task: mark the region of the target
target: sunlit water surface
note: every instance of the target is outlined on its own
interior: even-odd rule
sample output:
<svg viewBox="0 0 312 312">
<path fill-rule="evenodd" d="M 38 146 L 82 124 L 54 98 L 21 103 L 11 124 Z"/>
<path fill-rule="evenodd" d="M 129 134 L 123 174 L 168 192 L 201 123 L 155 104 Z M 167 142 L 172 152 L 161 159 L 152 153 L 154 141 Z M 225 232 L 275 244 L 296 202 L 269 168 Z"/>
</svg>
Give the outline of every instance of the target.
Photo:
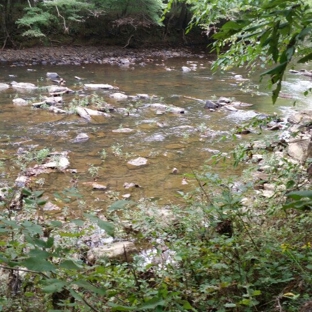
<svg viewBox="0 0 312 312">
<path fill-rule="evenodd" d="M 46 148 L 57 151 L 69 151 L 70 167 L 78 172 L 56 172 L 37 176 L 32 182 L 39 181 L 38 188 L 43 188 L 51 201 L 55 198 L 52 193 L 76 186 L 87 204 L 86 208 L 105 209 L 112 196 L 121 200 L 123 195 L 130 194 L 132 199 L 153 198 L 163 204 L 178 203 L 178 192 L 188 192 L 198 183 L 185 175 L 195 170 L 199 170 L 216 151 L 225 152 L 231 151 L 239 141 L 231 143 L 221 141 L 220 138 L 258 113 L 284 113 L 291 109 L 295 100 L 298 108 L 311 107 L 310 98 L 303 96 L 302 91 L 312 87 L 310 79 L 301 75 L 289 75 L 282 91 L 288 99 L 279 99 L 277 104 L 271 105 L 270 93 L 264 84 L 260 85 L 257 74 L 249 78 L 248 73 L 241 70 L 230 72 L 212 74 L 210 68 L 212 60 L 205 56 L 201 58 L 187 59 L 182 58 L 166 59 L 157 59 L 143 66 L 137 64 L 124 67 L 106 65 L 14 67 L 2 65 L 0 69 L 0 82 L 9 83 L 13 81 L 33 83 L 40 87 L 53 84 L 46 78 L 46 72 L 56 72 L 66 80 L 66 86 L 76 91 L 83 90 L 83 83 L 105 83 L 120 87 L 118 92 L 123 92 L 127 95 L 134 95 L 142 93 L 156 96 L 152 99 L 144 99 L 134 102 L 129 100 L 117 102 L 109 97 L 110 91 L 85 91 L 85 95 L 97 94 L 100 99 L 120 108 L 126 108 L 129 114 L 112 113 L 112 118 L 98 117 L 89 122 L 74 114 L 65 115 L 55 114 L 43 109 L 33 109 L 31 105 L 20 107 L 13 105 L 12 101 L 16 96 L 39 102 L 41 95 L 47 95 L 46 91 L 21 92 L 11 88 L 0 92 L 0 144 L 2 164 L 0 171 L 0 181 L 2 185 L 14 183 L 20 169 L 10 159 L 15 157 L 18 148 L 36 146 L 36 150 Z M 221 96 L 228 97 L 240 101 L 253 104 L 253 106 L 234 112 L 223 110 L 212 112 L 205 109 L 202 102 L 189 98 L 194 98 L 203 100 L 214 99 Z M 144 104 L 153 103 L 171 104 L 186 109 L 184 114 L 166 113 L 159 115 Z M 127 165 L 128 161 L 139 156 L 148 158 L 147 166 L 132 169 Z M 107 191 L 95 190 L 87 183 L 95 180 L 108 187 Z M 80 143 L 71 142 L 80 133 L 88 133 L 90 140 Z M 219 165 L 213 169 L 221 174 L 230 174 L 229 168 Z M 111 130 L 125 127 L 133 129 L 133 133 L 115 133 Z M 124 184 L 133 182 L 141 187 L 126 190 Z M 64 95 L 64 107 L 76 96 Z M 181 70 L 182 66 L 190 66 L 195 65 L 192 71 L 185 73 Z M 234 77 L 239 74 L 248 79 L 243 81 Z M 101 159 L 104 150 L 106 154 L 105 160 Z M 75 76 L 82 77 L 78 81 Z"/>
</svg>

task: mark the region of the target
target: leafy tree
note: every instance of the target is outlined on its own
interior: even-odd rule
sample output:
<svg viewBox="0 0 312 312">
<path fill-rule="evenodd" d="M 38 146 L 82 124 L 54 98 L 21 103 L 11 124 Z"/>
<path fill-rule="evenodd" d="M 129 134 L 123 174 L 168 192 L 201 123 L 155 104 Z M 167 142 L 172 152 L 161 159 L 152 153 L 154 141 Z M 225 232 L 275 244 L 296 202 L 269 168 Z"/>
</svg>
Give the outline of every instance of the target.
<svg viewBox="0 0 312 312">
<path fill-rule="evenodd" d="M 90 0 L 86 2 L 77 0 L 47 0 L 49 1 L 39 2 L 34 5 L 30 5 L 25 7 L 26 14 L 17 21 L 18 26 L 28 28 L 23 34 L 23 36 L 35 37 L 46 36 L 42 30 L 44 26 L 58 23 L 62 28 L 65 33 L 69 33 L 71 23 L 77 23 L 84 22 L 88 16 L 97 16 L 104 15 L 114 16 L 114 20 L 120 20 L 119 23 L 129 24 L 130 22 L 134 25 L 141 25 L 160 24 L 160 17 L 162 13 L 163 5 L 162 0 L 125 0 L 121 1 L 113 0 L 106 1 L 100 0 Z"/>
<path fill-rule="evenodd" d="M 64 33 L 69 33 L 71 23 L 78 23 L 83 21 L 87 11 L 86 10 L 92 8 L 91 4 L 85 2 L 74 0 L 50 0 L 33 6 L 30 5 L 24 9 L 26 13 L 23 17 L 17 20 L 16 23 L 19 27 L 27 28 L 27 30 L 23 32 L 22 36 L 35 37 L 45 37 L 43 28 L 53 25 L 61 26 Z"/>
<path fill-rule="evenodd" d="M 219 55 L 214 67 L 228 68 L 230 66 L 248 66 L 252 67 L 262 65 L 270 68 L 261 75 L 268 75 L 273 88 L 272 100 L 276 101 L 280 91 L 283 77 L 287 68 L 292 65 L 294 58 L 298 64 L 312 60 L 311 45 L 312 28 L 310 25 L 312 18 L 311 1 L 295 0 L 233 0 L 229 1 L 219 0 L 187 0 L 186 2 L 192 6 L 193 17 L 190 28 L 196 24 L 201 26 L 215 41 L 213 45 Z M 168 3 L 170 9 L 174 0 Z"/>
</svg>

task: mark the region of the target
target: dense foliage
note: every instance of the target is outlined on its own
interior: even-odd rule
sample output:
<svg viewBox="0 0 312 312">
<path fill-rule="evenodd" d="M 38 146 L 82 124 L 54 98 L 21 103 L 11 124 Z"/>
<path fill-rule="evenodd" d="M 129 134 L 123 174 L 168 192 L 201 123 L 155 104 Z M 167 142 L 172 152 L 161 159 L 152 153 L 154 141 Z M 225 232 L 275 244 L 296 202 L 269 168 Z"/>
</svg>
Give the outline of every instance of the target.
<svg viewBox="0 0 312 312">
<path fill-rule="evenodd" d="M 266 183 L 272 185 L 272 194 L 267 198 L 256 192 L 261 183 L 251 179 L 257 169 L 251 163 L 238 181 L 237 177 L 220 178 L 208 166 L 200 173 L 193 173 L 188 178 L 198 180 L 198 189 L 190 193 L 180 193 L 186 204 L 182 206 L 173 206 L 166 210 L 166 218 L 164 218 L 164 209 L 147 200 L 136 203 L 126 200 L 120 200 L 107 207 L 105 211 L 85 213 L 68 222 L 66 213 L 55 221 L 47 218 L 41 207 L 46 203 L 42 190 L 13 187 L 1 189 L 0 248 L 0 268 L 1 272 L 0 311 L 74 311 L 78 312 L 95 311 L 206 311 L 223 312 L 264 311 L 307 312 L 311 306 L 312 278 L 311 220 L 312 192 L 308 189 L 307 174 L 302 166 L 285 158 L 277 158 L 271 151 L 274 145 L 266 138 L 261 151 L 265 160 Z M 119 258 L 111 258 L 105 253 L 95 258 L 89 257 L 89 251 L 103 246 L 102 238 L 114 237 L 116 241 L 133 240 L 141 252 L 133 256 L 125 249 Z M 49 153 L 46 148 L 26 154 L 15 163 L 26 168 L 28 163 L 42 162 Z M 249 144 L 242 144 L 233 151 L 232 157 L 236 164 L 250 162 L 250 154 L 259 150 L 252 151 Z M 74 187 L 55 194 L 58 201 L 70 202 L 80 197 L 78 190 Z M 253 126 L 261 128 L 275 117 L 266 120 L 254 119 Z M 22 210 L 13 209 L 12 203 L 16 203 L 16 198 L 20 198 Z M 222 155 L 214 157 L 214 161 L 222 161 Z M 84 211 L 91 207 L 86 202 Z"/>
<path fill-rule="evenodd" d="M 104 25 L 106 29 L 102 29 L 102 35 L 113 26 L 118 28 L 122 25 L 128 25 L 135 29 L 140 26 L 144 27 L 148 27 L 161 24 L 160 20 L 163 10 L 163 2 L 160 0 L 125 0 L 121 1 L 111 0 L 91 0 L 87 1 L 71 0 L 28 1 L 13 1 L 7 0 L 2 4 L 0 4 L 2 10 L 0 27 L 3 39 L 3 48 L 7 45 L 17 46 L 16 41 L 20 42 L 26 39 L 33 38 L 39 39 L 46 44 L 50 39 L 61 34 L 72 36 L 84 35 L 85 27 L 94 28 L 93 36 L 100 35 L 95 33 Z M 95 27 L 99 23 L 99 28 Z"/>
<path fill-rule="evenodd" d="M 273 90 L 272 98 L 274 103 L 278 96 L 286 69 L 293 64 L 294 57 L 297 63 L 304 63 L 312 60 L 311 47 L 312 32 L 311 23 L 312 16 L 311 1 L 291 0 L 234 0 L 230 1 L 208 0 L 197 1 L 193 0 L 182 1 L 190 5 L 193 15 L 192 25 L 198 24 L 210 35 L 215 39 L 214 48 L 218 53 L 218 59 L 214 65 L 218 68 L 228 68 L 234 66 L 261 66 L 269 68 L 261 75 L 269 75 Z M 177 1 L 170 1 L 169 5 Z"/>
</svg>

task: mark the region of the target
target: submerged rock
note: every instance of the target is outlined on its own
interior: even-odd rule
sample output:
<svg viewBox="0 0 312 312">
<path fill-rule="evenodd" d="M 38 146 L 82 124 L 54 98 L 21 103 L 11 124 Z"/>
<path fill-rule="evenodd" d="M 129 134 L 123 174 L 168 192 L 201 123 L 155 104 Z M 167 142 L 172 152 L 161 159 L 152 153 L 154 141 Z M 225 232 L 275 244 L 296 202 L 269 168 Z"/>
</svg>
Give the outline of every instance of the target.
<svg viewBox="0 0 312 312">
<path fill-rule="evenodd" d="M 54 106 L 50 106 L 48 110 L 54 113 L 59 114 L 67 114 L 67 111 L 64 110 Z"/>
<path fill-rule="evenodd" d="M 219 107 L 219 106 L 218 104 L 213 102 L 214 101 L 207 100 L 205 103 L 205 104 L 204 108 L 207 109 L 215 109 Z"/>
<path fill-rule="evenodd" d="M 128 256 L 130 252 L 131 253 L 135 252 L 137 250 L 133 242 L 129 241 L 126 241 L 122 242 L 116 242 L 109 245 L 98 247 L 93 248 L 88 251 L 87 255 L 87 259 L 90 264 L 92 264 L 96 263 L 99 259 L 104 258 L 117 258 L 125 256 Z"/>
<path fill-rule="evenodd" d="M 81 133 L 77 135 L 72 141 L 72 143 L 79 143 L 84 142 L 88 140 L 89 140 L 89 138 L 88 134 L 84 133 Z"/>
<path fill-rule="evenodd" d="M 134 129 L 128 128 L 118 128 L 120 129 L 115 129 L 111 131 L 114 133 L 130 133 L 134 132 Z"/>
<path fill-rule="evenodd" d="M 159 103 L 154 103 L 152 104 L 148 104 L 144 107 L 148 107 L 152 109 L 157 110 L 157 112 L 165 113 L 166 112 L 176 113 L 180 114 L 184 114 L 185 113 L 185 109 L 172 105 L 167 105 Z"/>
<path fill-rule="evenodd" d="M 76 113 L 81 117 L 87 120 L 87 121 L 91 121 L 91 116 L 98 116 L 111 117 L 111 115 L 107 113 L 96 110 L 91 109 L 83 107 L 76 107 Z"/>
<path fill-rule="evenodd" d="M 146 158 L 142 157 L 137 157 L 139 158 L 133 159 L 127 162 L 127 166 L 128 165 L 131 167 L 139 167 L 147 165 L 148 160 Z"/>
</svg>

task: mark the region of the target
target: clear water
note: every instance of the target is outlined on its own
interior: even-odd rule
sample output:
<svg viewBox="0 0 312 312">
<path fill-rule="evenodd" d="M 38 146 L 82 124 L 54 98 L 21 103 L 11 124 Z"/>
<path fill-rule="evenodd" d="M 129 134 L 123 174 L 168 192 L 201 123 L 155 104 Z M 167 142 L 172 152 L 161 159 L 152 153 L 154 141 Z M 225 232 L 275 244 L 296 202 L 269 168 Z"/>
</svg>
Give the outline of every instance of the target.
<svg viewBox="0 0 312 312">
<path fill-rule="evenodd" d="M 47 91 L 19 92 L 11 88 L 0 92 L 0 145 L 2 164 L 0 179 L 2 184 L 13 183 L 19 172 L 18 167 L 10 160 L 20 147 L 36 146 L 36 150 L 46 148 L 58 151 L 69 151 L 70 168 L 78 170 L 75 174 L 68 172 L 58 172 L 42 175 L 33 179 L 33 183 L 39 179 L 45 183 L 41 186 L 50 200 L 54 199 L 53 193 L 76 185 L 90 207 L 97 209 L 105 209 L 108 201 L 120 198 L 129 193 L 132 199 L 153 198 L 163 204 L 174 203 L 178 201 L 177 195 L 179 191 L 186 192 L 193 188 L 197 182 L 184 176 L 195 170 L 199 170 L 213 154 L 213 150 L 224 152 L 231 150 L 237 142 L 225 143 L 218 139 L 257 113 L 274 113 L 291 109 L 296 99 L 298 108 L 311 107 L 311 98 L 302 96 L 302 89 L 312 87 L 310 78 L 299 75 L 289 75 L 284 85 L 283 93 L 292 98 L 280 99 L 273 107 L 269 91 L 263 83 L 259 84 L 258 76 L 249 77 L 243 70 L 212 74 L 210 69 L 211 59 L 203 56 L 202 58 L 186 59 L 181 58 L 167 59 L 157 59 L 143 67 L 139 65 L 124 67 L 105 65 L 66 66 L 0 67 L 0 82 L 30 82 L 40 86 L 52 85 L 46 78 L 46 72 L 56 72 L 66 80 L 66 86 L 76 91 L 83 90 L 83 83 L 105 83 L 120 87 L 119 91 L 131 96 L 142 93 L 155 96 L 154 100 L 127 101 L 117 102 L 110 98 L 107 91 L 85 91 L 85 95 L 96 94 L 102 99 L 118 108 L 126 108 L 131 114 L 112 113 L 112 118 L 97 117 L 88 122 L 76 115 L 58 115 L 42 109 L 35 109 L 30 106 L 19 107 L 12 104 L 13 97 L 21 97 L 36 102 Z M 221 96 L 235 98 L 235 100 L 253 104 L 253 106 L 234 112 L 223 110 L 212 112 L 204 109 L 204 103 L 191 98 L 204 100 L 217 98 Z M 184 109 L 186 114 L 167 113 L 160 115 L 145 106 L 153 102 L 175 105 Z M 149 163 L 145 166 L 131 170 L 127 164 L 129 160 L 140 156 L 147 158 Z M 82 143 L 71 143 L 73 139 L 81 132 L 89 134 L 90 139 Z M 88 183 L 95 181 L 107 186 L 109 191 L 92 190 Z M 125 127 L 133 129 L 133 133 L 115 133 L 111 130 Z M 129 190 L 124 188 L 124 184 L 134 182 L 142 187 Z M 181 70 L 182 66 L 191 66 L 196 64 L 196 70 L 186 73 Z M 73 95 L 64 95 L 65 107 L 73 99 Z M 103 148 L 108 156 L 104 161 L 100 158 Z M 234 77 L 239 74 L 249 80 L 241 81 Z M 214 169 L 222 173 L 224 165 Z M 96 168 L 96 178 L 92 172 L 92 168 Z M 78 81 L 75 76 L 84 78 Z"/>
</svg>

